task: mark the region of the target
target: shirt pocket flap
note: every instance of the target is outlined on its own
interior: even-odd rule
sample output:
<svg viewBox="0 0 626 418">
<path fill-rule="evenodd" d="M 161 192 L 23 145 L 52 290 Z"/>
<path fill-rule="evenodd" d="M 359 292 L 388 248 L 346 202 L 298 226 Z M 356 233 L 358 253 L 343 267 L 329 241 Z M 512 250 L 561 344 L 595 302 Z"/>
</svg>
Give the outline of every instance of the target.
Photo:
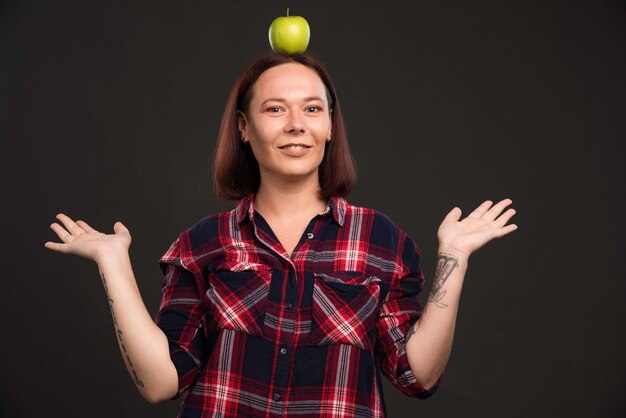
<svg viewBox="0 0 626 418">
<path fill-rule="evenodd" d="M 233 272 L 248 271 L 271 271 L 271 267 L 264 264 L 245 262 L 239 262 L 227 261 L 218 265 L 213 271 L 229 271 Z"/>
<path fill-rule="evenodd" d="M 216 320 L 218 328 L 224 328 L 239 331 L 258 336 L 262 335 L 262 330 L 266 308 L 268 303 L 271 278 L 271 268 L 265 265 L 248 263 L 222 263 L 208 275 L 210 286 L 206 293 L 210 312 Z"/>
<path fill-rule="evenodd" d="M 375 338 L 375 323 L 379 308 L 380 284 L 382 280 L 375 276 L 363 274 L 359 272 L 343 271 L 328 273 L 314 273 L 314 281 L 312 307 L 312 328 L 310 340 L 311 345 L 318 345 L 336 343 L 350 344 L 367 351 L 372 351 Z"/>
</svg>

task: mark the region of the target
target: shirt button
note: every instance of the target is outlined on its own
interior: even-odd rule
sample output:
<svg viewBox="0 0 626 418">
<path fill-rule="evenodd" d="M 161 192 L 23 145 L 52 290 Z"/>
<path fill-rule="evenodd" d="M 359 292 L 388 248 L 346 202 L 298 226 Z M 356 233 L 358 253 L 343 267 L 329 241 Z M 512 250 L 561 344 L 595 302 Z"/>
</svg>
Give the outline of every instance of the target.
<svg viewBox="0 0 626 418">
<path fill-rule="evenodd" d="M 275 401 L 279 401 L 281 399 L 281 395 L 277 393 L 276 392 L 273 396 L 273 398 Z"/>
<path fill-rule="evenodd" d="M 285 355 L 287 353 L 287 349 L 284 347 L 280 349 L 280 353 L 283 355 Z"/>
<path fill-rule="evenodd" d="M 314 236 L 314 234 L 309 232 L 308 234 L 307 232 L 307 235 L 308 239 L 312 239 Z"/>
<path fill-rule="evenodd" d="M 293 304 L 292 306 L 292 302 L 288 301 L 289 302 L 286 302 L 284 306 L 286 306 L 284 307 L 288 309 L 292 308 Z"/>
</svg>

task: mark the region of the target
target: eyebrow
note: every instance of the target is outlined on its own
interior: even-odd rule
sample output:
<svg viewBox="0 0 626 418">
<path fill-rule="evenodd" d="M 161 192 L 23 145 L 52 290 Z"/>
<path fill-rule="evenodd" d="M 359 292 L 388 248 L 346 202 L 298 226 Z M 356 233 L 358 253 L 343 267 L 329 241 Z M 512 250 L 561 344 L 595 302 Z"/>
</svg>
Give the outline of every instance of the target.
<svg viewBox="0 0 626 418">
<path fill-rule="evenodd" d="M 310 96 L 303 99 L 303 102 L 320 101 L 324 102 L 323 101 L 323 99 L 318 96 Z M 272 101 L 281 102 L 283 103 L 287 101 L 286 99 L 282 98 L 269 98 L 267 99 L 261 103 L 261 106 L 265 105 L 265 103 Z"/>
</svg>

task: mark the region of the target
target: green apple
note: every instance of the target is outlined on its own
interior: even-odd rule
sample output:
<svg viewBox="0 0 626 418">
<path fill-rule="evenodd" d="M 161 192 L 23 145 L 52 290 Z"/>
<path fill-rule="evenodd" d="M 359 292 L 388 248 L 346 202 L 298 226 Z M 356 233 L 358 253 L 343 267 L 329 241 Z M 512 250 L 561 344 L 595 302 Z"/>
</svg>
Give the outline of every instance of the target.
<svg viewBox="0 0 626 418">
<path fill-rule="evenodd" d="M 303 53 L 306 49 L 308 45 L 310 37 L 310 29 L 307 21 L 302 16 L 289 16 L 289 12 L 287 8 L 287 16 L 277 17 L 271 24 L 269 30 L 269 41 L 271 46 L 274 51 L 284 51 L 290 54 L 299 53 Z"/>
</svg>

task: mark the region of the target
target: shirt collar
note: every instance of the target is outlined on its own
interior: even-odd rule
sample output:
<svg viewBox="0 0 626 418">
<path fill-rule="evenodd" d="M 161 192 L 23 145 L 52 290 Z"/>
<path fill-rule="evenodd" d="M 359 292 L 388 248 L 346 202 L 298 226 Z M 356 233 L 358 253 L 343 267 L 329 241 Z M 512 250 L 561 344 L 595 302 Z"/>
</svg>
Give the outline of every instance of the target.
<svg viewBox="0 0 626 418">
<path fill-rule="evenodd" d="M 344 223 L 347 203 L 343 198 L 335 196 L 331 196 L 328 203 L 325 211 L 320 214 L 326 214 L 330 212 L 332 215 L 334 220 L 342 227 Z M 238 225 L 245 219 L 248 218 L 252 221 L 254 217 L 254 198 L 255 194 L 250 194 L 239 200 L 235 209 L 236 220 Z"/>
</svg>

